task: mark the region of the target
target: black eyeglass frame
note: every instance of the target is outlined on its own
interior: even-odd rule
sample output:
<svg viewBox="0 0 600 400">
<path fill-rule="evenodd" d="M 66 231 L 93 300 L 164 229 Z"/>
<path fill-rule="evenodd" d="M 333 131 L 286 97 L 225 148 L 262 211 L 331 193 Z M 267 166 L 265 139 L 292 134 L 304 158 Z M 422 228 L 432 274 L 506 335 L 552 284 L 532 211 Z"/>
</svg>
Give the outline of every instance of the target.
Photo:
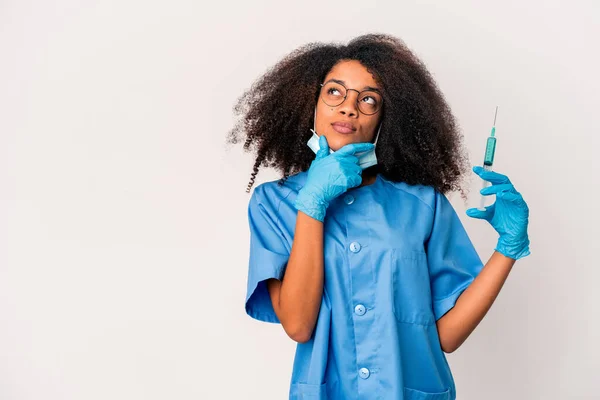
<svg viewBox="0 0 600 400">
<path fill-rule="evenodd" d="M 344 103 L 350 90 L 358 92 L 357 100 L 356 98 L 356 104 L 357 108 L 362 114 L 367 115 L 374 115 L 378 113 L 383 107 L 383 94 L 379 90 L 372 88 L 366 89 L 362 91 L 359 91 L 355 89 L 349 89 L 343 84 L 334 80 L 330 80 L 320 84 L 321 87 L 319 96 L 323 101 L 326 104 L 332 107 L 336 107 Z M 344 94 L 343 99 L 339 104 L 335 105 L 328 104 L 323 97 L 321 92 L 323 87 L 330 82 L 335 83 L 343 87 L 346 91 L 345 96 Z M 373 113 L 366 113 L 362 111 L 359 104 L 359 99 L 362 92 L 374 92 L 378 93 L 381 97 L 381 101 L 378 109 Z"/>
</svg>

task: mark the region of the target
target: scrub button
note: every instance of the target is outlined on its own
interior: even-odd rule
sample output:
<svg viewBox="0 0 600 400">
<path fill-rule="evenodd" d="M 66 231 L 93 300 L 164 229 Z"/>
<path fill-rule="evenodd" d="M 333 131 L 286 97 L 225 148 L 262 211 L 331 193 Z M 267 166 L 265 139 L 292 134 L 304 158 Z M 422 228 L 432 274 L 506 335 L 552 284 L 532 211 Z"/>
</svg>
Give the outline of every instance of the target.
<svg viewBox="0 0 600 400">
<path fill-rule="evenodd" d="M 351 205 L 354 201 L 355 199 L 353 195 L 347 194 L 344 198 L 345 203 L 349 205 Z"/>
<path fill-rule="evenodd" d="M 361 245 L 357 242 L 352 242 L 350 245 L 350 251 L 352 251 L 354 253 L 358 253 L 360 251 L 361 247 Z"/>
<path fill-rule="evenodd" d="M 365 306 L 361 304 L 357 304 L 359 305 L 356 305 L 354 310 L 357 315 L 361 316 L 365 314 L 366 310 Z"/>
<path fill-rule="evenodd" d="M 369 376 L 370 375 L 370 371 L 366 368 L 361 368 L 359 371 L 359 376 L 363 379 L 367 379 Z"/>
</svg>

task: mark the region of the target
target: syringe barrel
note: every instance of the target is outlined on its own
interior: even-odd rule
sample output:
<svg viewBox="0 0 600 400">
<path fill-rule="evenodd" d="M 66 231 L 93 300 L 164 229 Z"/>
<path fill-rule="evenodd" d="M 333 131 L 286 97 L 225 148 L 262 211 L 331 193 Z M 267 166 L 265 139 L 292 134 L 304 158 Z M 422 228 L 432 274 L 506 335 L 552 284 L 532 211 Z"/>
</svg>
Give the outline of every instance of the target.
<svg viewBox="0 0 600 400">
<path fill-rule="evenodd" d="M 493 165 L 495 151 L 496 143 L 496 138 L 494 137 L 488 137 L 486 147 L 483 165 L 489 165 L 489 166 Z"/>
</svg>

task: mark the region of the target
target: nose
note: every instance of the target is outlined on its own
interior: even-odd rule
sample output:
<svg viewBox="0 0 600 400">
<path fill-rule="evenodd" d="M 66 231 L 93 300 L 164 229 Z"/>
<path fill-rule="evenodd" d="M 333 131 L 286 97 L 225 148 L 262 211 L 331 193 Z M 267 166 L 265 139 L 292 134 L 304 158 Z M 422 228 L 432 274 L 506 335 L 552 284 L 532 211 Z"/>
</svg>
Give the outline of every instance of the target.
<svg viewBox="0 0 600 400">
<path fill-rule="evenodd" d="M 342 103 L 339 107 L 339 112 L 345 115 L 352 116 L 358 116 L 357 101 L 357 97 L 360 93 L 354 90 L 348 89 L 346 97 Z M 353 92 L 357 92 L 354 95 Z"/>
</svg>

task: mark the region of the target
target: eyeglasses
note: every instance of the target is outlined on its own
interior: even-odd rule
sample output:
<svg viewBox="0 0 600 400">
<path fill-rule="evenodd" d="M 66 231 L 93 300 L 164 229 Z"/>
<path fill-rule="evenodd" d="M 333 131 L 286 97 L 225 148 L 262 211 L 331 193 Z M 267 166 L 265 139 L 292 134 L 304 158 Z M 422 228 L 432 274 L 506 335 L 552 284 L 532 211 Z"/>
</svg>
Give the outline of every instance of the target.
<svg viewBox="0 0 600 400">
<path fill-rule="evenodd" d="M 347 96 L 348 91 L 353 90 L 358 93 L 357 100 L 357 104 L 358 108 L 363 114 L 370 115 L 377 113 L 381 108 L 383 101 L 381 93 L 372 89 L 364 90 L 360 92 L 354 89 L 348 89 L 342 84 L 336 81 L 331 80 L 321 84 L 320 96 L 325 104 L 334 107 L 338 106 L 344 102 Z"/>
</svg>

